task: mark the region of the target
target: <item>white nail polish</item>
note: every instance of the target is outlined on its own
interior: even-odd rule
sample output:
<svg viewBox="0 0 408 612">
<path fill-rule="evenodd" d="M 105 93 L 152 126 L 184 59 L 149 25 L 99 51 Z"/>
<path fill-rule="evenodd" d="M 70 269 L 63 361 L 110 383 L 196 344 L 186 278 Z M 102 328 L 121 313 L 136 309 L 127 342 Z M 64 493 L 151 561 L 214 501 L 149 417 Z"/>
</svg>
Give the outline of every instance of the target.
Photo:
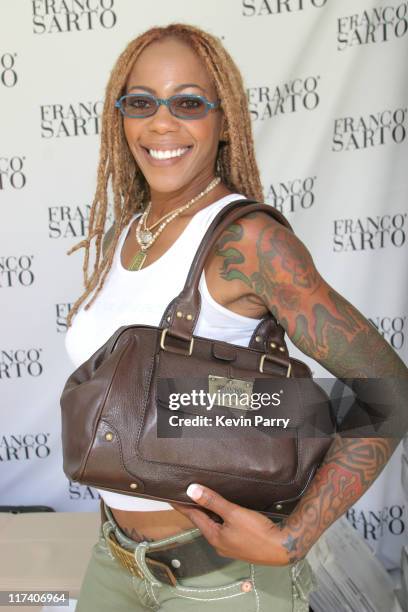
<svg viewBox="0 0 408 612">
<path fill-rule="evenodd" d="M 201 496 L 202 490 L 200 486 L 200 485 L 194 483 L 189 485 L 186 491 L 186 494 L 190 497 L 195 500 L 200 498 Z"/>
</svg>

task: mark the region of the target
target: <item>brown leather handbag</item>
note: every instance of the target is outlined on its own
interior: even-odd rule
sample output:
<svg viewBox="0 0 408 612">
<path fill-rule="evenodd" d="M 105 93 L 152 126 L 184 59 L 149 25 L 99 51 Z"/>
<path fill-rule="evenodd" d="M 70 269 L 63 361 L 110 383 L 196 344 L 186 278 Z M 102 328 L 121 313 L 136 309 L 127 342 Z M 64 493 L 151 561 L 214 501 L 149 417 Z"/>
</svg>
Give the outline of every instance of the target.
<svg viewBox="0 0 408 612">
<path fill-rule="evenodd" d="M 68 377 L 61 396 L 63 464 L 64 473 L 73 481 L 123 494 L 194 505 L 185 492 L 189 484 L 197 482 L 213 489 L 229 500 L 262 513 L 277 521 L 291 512 L 308 486 L 331 443 L 335 427 L 335 420 L 327 393 L 313 380 L 309 367 L 300 360 L 290 357 L 284 339 L 284 330 L 271 313 L 262 319 L 254 331 L 248 347 L 193 335 L 200 308 L 199 282 L 206 258 L 222 232 L 239 217 L 257 211 L 264 211 L 293 231 L 286 219 L 272 206 L 246 199 L 227 204 L 214 218 L 197 249 L 183 289 L 166 308 L 159 327 L 139 324 L 120 327 L 95 353 Z M 211 395 L 214 404 L 192 402 L 194 390 L 196 400 Z M 267 401 L 261 406 L 252 400 L 263 394 Z"/>
</svg>

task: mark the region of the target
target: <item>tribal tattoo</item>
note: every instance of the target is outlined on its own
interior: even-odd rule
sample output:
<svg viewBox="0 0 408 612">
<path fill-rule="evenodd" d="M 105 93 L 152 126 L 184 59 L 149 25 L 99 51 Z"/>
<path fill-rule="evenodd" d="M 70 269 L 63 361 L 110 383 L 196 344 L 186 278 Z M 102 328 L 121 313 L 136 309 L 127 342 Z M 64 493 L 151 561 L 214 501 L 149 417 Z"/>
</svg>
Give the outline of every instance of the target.
<svg viewBox="0 0 408 612">
<path fill-rule="evenodd" d="M 339 379 L 395 378 L 408 385 L 408 369 L 399 357 L 374 327 L 356 308 L 337 292 L 320 276 L 306 247 L 291 231 L 260 211 L 240 219 L 225 231 L 218 242 L 214 261 L 218 268 L 220 278 L 227 282 L 239 279 L 251 293 L 259 298 L 282 326 L 294 344 L 303 352 L 314 359 Z M 305 493 L 292 514 L 278 526 L 284 534 L 283 546 L 292 562 L 303 557 L 326 529 L 363 495 L 382 471 L 399 442 L 406 432 L 402 426 L 399 438 L 347 438 L 336 435 L 324 459 Z"/>
<path fill-rule="evenodd" d="M 407 376 L 407 369 L 398 356 L 370 322 L 344 298 L 325 282 L 316 269 L 311 256 L 304 244 L 289 230 L 263 213 L 253 213 L 228 228 L 218 241 L 216 253 L 220 277 L 226 281 L 239 279 L 259 297 L 283 327 L 295 345 L 306 354 L 314 358 L 337 377 Z"/>
<path fill-rule="evenodd" d="M 343 438 L 336 435 L 334 440 L 308 488 L 293 513 L 278 526 L 284 533 L 283 547 L 288 551 L 290 563 L 302 559 L 326 529 L 360 498 L 378 476 L 387 463 L 398 443 L 399 439 L 377 438 Z"/>
</svg>

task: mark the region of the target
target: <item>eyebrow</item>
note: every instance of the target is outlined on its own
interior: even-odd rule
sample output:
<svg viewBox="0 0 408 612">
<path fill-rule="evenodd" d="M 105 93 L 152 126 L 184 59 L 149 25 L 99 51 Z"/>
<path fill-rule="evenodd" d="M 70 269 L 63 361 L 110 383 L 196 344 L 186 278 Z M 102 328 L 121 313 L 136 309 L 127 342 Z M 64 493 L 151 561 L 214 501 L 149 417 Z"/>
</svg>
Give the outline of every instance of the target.
<svg viewBox="0 0 408 612">
<path fill-rule="evenodd" d="M 193 87 L 197 88 L 201 90 L 205 93 L 207 93 L 205 89 L 199 85 L 194 83 L 185 83 L 175 87 L 174 91 L 177 92 L 185 88 L 189 87 Z M 151 93 L 154 94 L 156 93 L 155 90 L 149 87 L 141 85 L 132 85 L 134 86 L 130 87 L 128 91 L 130 91 L 134 89 L 142 89 Z"/>
</svg>

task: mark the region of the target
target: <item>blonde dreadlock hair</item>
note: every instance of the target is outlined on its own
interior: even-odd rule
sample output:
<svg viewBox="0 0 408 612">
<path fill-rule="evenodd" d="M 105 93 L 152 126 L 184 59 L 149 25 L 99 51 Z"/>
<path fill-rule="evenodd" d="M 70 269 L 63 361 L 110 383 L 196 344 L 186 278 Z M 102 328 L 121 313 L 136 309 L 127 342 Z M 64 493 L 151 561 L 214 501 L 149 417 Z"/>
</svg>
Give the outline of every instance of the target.
<svg viewBox="0 0 408 612">
<path fill-rule="evenodd" d="M 114 105 L 116 100 L 125 93 L 126 82 L 135 62 L 141 53 L 149 44 L 171 36 L 176 37 L 190 46 L 203 61 L 214 83 L 218 96 L 221 100 L 225 119 L 224 126 L 225 142 L 220 143 L 217 155 L 217 169 L 223 183 L 231 190 L 261 201 L 263 197 L 262 188 L 255 156 L 250 118 L 243 81 L 239 69 L 218 38 L 196 27 L 185 24 L 175 23 L 164 27 L 153 27 L 130 42 L 121 54 L 113 68 L 106 89 L 102 118 L 100 155 L 98 164 L 96 192 L 91 206 L 87 238 L 70 249 L 68 255 L 80 248 L 85 248 L 83 267 L 85 292 L 74 303 L 67 317 L 67 326 L 71 326 L 72 318 L 86 298 L 95 290 L 94 295 L 84 307 L 86 311 L 100 292 L 111 266 L 116 246 L 122 230 L 135 212 L 144 210 L 149 198 L 149 186 L 131 154 L 125 136 L 120 111 Z M 115 222 L 111 241 L 107 252 L 103 254 L 102 245 L 107 209 L 107 192 L 109 181 L 111 181 L 113 196 L 113 209 Z M 96 251 L 93 269 L 89 275 L 89 258 L 91 242 L 94 238 Z"/>
</svg>

